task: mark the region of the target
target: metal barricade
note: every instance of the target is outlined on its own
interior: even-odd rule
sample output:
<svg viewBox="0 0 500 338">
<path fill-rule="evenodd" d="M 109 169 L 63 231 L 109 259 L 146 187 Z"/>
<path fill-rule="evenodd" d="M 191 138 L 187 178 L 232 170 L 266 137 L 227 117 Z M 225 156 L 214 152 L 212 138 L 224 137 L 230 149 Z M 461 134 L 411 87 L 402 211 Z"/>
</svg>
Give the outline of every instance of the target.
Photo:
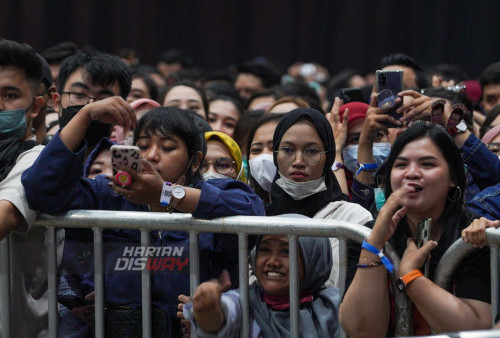
<svg viewBox="0 0 500 338">
<path fill-rule="evenodd" d="M 436 270 L 435 275 L 434 282 L 441 287 L 448 290 L 451 284 L 453 275 L 455 271 L 461 262 L 466 256 L 477 248 L 459 238 L 451 245 L 443 255 Z M 500 228 L 498 229 L 487 229 L 486 234 L 487 240 L 490 247 L 490 261 L 491 283 L 491 298 L 492 304 L 491 308 L 492 314 L 492 327 L 495 323 L 494 321 L 498 311 L 498 289 L 499 281 L 498 266 L 499 262 L 498 249 L 500 242 Z"/>
<path fill-rule="evenodd" d="M 190 248 L 190 290 L 193 295 L 199 283 L 198 232 L 229 233 L 238 235 L 240 297 L 243 305 L 243 320 L 241 330 L 241 337 L 247 337 L 249 330 L 248 287 L 248 260 L 247 235 L 285 235 L 289 236 L 290 270 L 290 299 L 291 337 L 299 337 L 298 313 L 299 303 L 298 267 L 297 262 L 299 251 L 296 238 L 303 236 L 336 237 L 340 240 L 340 271 L 339 276 L 340 294 L 344 294 L 347 265 L 347 249 L 346 240 L 352 240 L 360 243 L 368 236 L 370 229 L 360 225 L 337 220 L 278 217 L 248 216 L 237 216 L 208 220 L 197 219 L 188 214 L 171 214 L 147 212 L 79 210 L 73 210 L 62 216 L 41 215 L 34 225 L 48 227 L 47 243 L 52 243 L 54 248 L 49 248 L 48 261 L 48 270 L 54 276 L 49 276 L 49 333 L 52 338 L 57 336 L 57 309 L 55 277 L 56 266 L 55 251 L 55 234 L 54 227 L 81 228 L 92 228 L 94 233 L 95 337 L 104 337 L 104 298 L 103 243 L 102 230 L 111 228 L 130 229 L 141 229 L 141 245 L 148 246 L 148 233 L 153 230 L 166 229 L 173 231 L 185 231 L 189 232 Z M 142 272 L 142 285 L 143 337 L 151 337 L 151 291 L 149 271 L 145 268 Z M 411 324 L 410 302 L 404 295 L 396 292 L 396 331 L 398 335 L 408 335 Z M 385 251 L 393 260 L 396 270 L 400 259 L 388 243 Z M 5 315 L 5 296 L 2 302 L 2 323 L 8 322 Z M 2 291 L 8 290 L 8 283 L 4 285 L 5 275 L 2 275 Z M 392 274 L 394 282 L 397 274 Z M 3 331 L 7 326 L 2 326 Z"/>
</svg>

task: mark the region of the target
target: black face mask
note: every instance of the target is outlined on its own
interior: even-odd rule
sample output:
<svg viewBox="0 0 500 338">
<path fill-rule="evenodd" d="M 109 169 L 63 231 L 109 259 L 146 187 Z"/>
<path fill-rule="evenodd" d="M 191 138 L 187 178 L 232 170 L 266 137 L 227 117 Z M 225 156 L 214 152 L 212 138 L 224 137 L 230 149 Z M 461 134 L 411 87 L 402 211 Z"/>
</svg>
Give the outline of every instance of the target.
<svg viewBox="0 0 500 338">
<path fill-rule="evenodd" d="M 105 137 L 109 137 L 111 133 L 113 125 L 107 124 L 96 121 L 92 121 L 86 132 L 84 137 L 87 143 L 87 146 L 92 147 L 96 146 L 101 139 Z M 69 122 L 84 106 L 79 104 L 78 106 L 70 106 L 62 110 L 62 114 L 59 118 L 59 122 L 60 128 L 64 128 Z"/>
</svg>

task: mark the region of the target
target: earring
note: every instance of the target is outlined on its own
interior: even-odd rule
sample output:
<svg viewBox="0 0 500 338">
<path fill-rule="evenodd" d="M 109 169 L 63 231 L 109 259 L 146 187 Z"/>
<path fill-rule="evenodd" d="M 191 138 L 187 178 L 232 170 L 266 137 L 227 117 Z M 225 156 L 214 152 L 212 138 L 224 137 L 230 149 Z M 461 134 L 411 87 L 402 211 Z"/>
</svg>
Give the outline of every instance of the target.
<svg viewBox="0 0 500 338">
<path fill-rule="evenodd" d="M 451 188 L 450 188 L 447 195 L 447 199 L 452 202 L 458 201 L 462 196 L 461 188 L 459 186 L 455 186 L 453 190 L 453 193 L 451 197 L 450 196 L 449 192 L 453 189 Z"/>
</svg>

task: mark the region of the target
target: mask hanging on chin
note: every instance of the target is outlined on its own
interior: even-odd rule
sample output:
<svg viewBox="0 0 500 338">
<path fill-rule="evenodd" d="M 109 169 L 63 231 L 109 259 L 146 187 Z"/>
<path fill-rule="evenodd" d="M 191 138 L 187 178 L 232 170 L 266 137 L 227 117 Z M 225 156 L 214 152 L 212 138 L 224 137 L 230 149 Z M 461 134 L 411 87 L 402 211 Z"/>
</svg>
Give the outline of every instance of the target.
<svg viewBox="0 0 500 338">
<path fill-rule="evenodd" d="M 280 173 L 278 171 L 280 178 L 276 180 L 276 184 L 282 189 L 291 197 L 295 200 L 300 200 L 310 196 L 316 193 L 327 190 L 324 176 L 318 179 L 305 182 L 296 182 L 289 179 L 285 177 Z"/>
<path fill-rule="evenodd" d="M 16 110 L 9 110 L 1 111 L 0 116 L 0 140 L 4 140 L 10 138 L 20 139 L 25 133 L 27 129 L 26 116 L 26 109 L 18 109 Z"/>
<path fill-rule="evenodd" d="M 86 132 L 84 137 L 87 143 L 87 146 L 92 147 L 96 146 L 101 139 L 105 137 L 109 137 L 111 133 L 113 125 L 107 124 L 96 121 L 92 121 Z M 80 105 L 78 106 L 70 106 L 62 109 L 62 114 L 59 118 L 59 122 L 60 128 L 64 128 L 75 115 L 85 106 Z"/>
</svg>

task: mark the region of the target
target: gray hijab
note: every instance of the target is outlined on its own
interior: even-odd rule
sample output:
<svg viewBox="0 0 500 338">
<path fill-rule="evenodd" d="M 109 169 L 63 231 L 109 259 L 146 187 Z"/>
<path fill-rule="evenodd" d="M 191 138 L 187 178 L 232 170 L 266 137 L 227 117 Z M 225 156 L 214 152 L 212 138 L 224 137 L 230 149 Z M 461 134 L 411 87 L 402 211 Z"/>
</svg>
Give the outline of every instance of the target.
<svg viewBox="0 0 500 338">
<path fill-rule="evenodd" d="M 339 334 L 338 311 L 340 300 L 338 289 L 334 288 L 325 288 L 323 285 L 329 277 L 332 266 L 332 249 L 328 238 L 310 237 L 299 237 L 299 246 L 303 260 L 304 272 L 304 279 L 300 286 L 300 291 L 310 291 L 314 298 L 312 302 L 301 304 L 299 311 L 300 325 L 300 337 L 337 337 Z M 279 337 L 290 336 L 290 329 L 289 310 L 282 311 L 272 310 L 263 299 L 264 289 L 256 283 L 251 286 L 249 291 L 250 313 L 260 327 L 264 337 Z M 256 244 L 258 248 L 261 237 Z"/>
</svg>

